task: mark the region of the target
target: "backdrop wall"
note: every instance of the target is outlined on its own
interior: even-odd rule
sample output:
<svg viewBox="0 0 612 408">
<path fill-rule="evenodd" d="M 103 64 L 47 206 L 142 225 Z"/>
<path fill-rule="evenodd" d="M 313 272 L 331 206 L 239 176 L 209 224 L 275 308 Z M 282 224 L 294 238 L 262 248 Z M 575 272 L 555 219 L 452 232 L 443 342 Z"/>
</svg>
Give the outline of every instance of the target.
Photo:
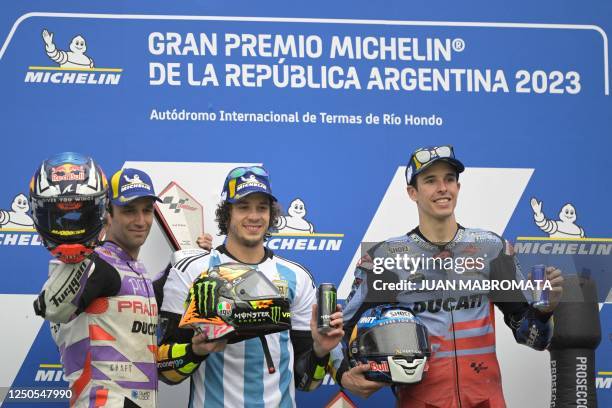
<svg viewBox="0 0 612 408">
<path fill-rule="evenodd" d="M 118 5 L 97 2 L 75 5 L 68 1 L 3 3 L 0 7 L 0 128 L 4 169 L 0 175 L 0 257 L 3 261 L 0 288 L 0 322 L 4 335 L 0 356 L 0 387 L 64 387 L 58 355 L 46 324 L 33 314 L 31 303 L 46 279 L 48 254 L 41 245 L 28 214 L 27 185 L 37 165 L 50 154 L 70 150 L 92 155 L 109 175 L 122 166 L 138 167 L 150 173 L 159 192 L 171 181 L 177 182 L 204 206 L 206 231 L 215 235 L 215 244 L 221 243 L 213 217 L 226 171 L 237 165 L 262 162 L 271 173 L 273 189 L 283 207 L 288 227 L 306 219 L 313 228 L 308 234 L 287 228 L 267 243 L 273 250 L 308 267 L 317 281 L 335 282 L 343 299 L 348 293 L 360 242 L 380 240 L 405 233 L 417 224 L 417 212 L 405 193 L 404 167 L 412 150 L 423 145 L 453 144 L 458 157 L 466 164 L 457 214 L 461 225 L 490 229 L 517 243 L 552 237 L 535 224 L 531 198 L 538 199 L 547 218 L 558 223 L 562 235 L 578 225 L 585 237 L 575 243 L 594 246 L 594 252 L 582 264 L 567 263 L 567 275 L 587 267 L 599 281 L 603 341 L 596 353 L 599 406 L 612 406 L 612 306 L 604 303 L 608 293 L 612 242 L 610 204 L 609 154 L 612 150 L 609 52 L 612 6 L 605 2 L 576 3 L 571 1 L 513 2 L 511 7 L 479 1 L 464 5 L 445 0 L 434 3 L 392 1 L 382 5 L 360 1 L 255 4 L 241 1 L 221 5 L 193 1 L 178 5 L 139 1 Z M 546 406 L 550 395 L 549 356 L 515 344 L 503 321 L 497 321 L 498 353 L 509 407 Z M 166 266 L 170 250 L 157 225 L 141 255 L 153 273 Z M 323 407 L 339 389 L 328 378 L 317 392 L 298 395 L 298 404 Z M 186 387 L 162 388 L 161 406 L 182 406 L 186 398 Z M 568 246 L 554 254 L 525 249 L 521 255 L 543 255 L 551 264 L 572 253 Z M 386 390 L 366 401 L 355 399 L 359 407 L 391 403 L 392 395 Z M 561 222 L 560 211 L 568 202 L 575 211 L 575 220 Z M 65 54 L 49 55 L 44 46 L 50 41 Z M 299 199 L 306 209 L 305 216 L 291 210 Z M 87 49 L 70 48 L 77 35 Z"/>
</svg>

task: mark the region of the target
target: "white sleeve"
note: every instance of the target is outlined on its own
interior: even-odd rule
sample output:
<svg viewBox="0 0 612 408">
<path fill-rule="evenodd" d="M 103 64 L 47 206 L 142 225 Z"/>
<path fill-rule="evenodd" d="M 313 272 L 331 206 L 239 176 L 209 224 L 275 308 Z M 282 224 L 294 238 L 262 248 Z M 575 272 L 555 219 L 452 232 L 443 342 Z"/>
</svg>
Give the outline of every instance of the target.
<svg viewBox="0 0 612 408">
<path fill-rule="evenodd" d="M 192 275 L 190 272 L 193 268 L 189 268 L 185 271 L 182 271 L 173 267 L 169 272 L 168 276 L 163 289 L 164 295 L 161 310 L 182 315 L 185 310 L 185 302 L 193 282 Z"/>
<path fill-rule="evenodd" d="M 316 290 L 312 279 L 309 274 L 303 271 L 299 271 L 302 273 L 296 274 L 296 294 L 291 308 L 292 316 L 291 320 L 292 326 L 292 330 L 297 330 L 310 331 L 310 323 L 312 312 L 311 308 L 314 303 L 316 303 Z"/>
<path fill-rule="evenodd" d="M 34 306 L 36 313 L 40 315 L 47 320 L 58 323 L 64 323 L 68 322 L 77 310 L 78 301 L 83 292 L 83 288 L 88 278 L 94 270 L 95 265 L 90 259 L 86 259 L 80 263 L 70 264 L 63 263 L 54 259 L 49 262 L 49 277 L 43 287 L 43 290 L 35 302 Z"/>
</svg>

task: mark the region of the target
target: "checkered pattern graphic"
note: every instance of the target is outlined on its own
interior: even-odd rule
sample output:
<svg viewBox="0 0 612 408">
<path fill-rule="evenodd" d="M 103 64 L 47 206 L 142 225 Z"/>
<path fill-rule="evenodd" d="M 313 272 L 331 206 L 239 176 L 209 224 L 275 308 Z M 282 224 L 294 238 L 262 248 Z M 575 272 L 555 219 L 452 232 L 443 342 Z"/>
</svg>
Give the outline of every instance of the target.
<svg viewBox="0 0 612 408">
<path fill-rule="evenodd" d="M 168 205 L 169 209 L 174 211 L 174 213 L 179 213 L 182 209 L 182 205 L 183 205 L 189 201 L 189 198 L 179 198 L 172 196 L 166 196 L 163 200 L 163 204 Z"/>
</svg>

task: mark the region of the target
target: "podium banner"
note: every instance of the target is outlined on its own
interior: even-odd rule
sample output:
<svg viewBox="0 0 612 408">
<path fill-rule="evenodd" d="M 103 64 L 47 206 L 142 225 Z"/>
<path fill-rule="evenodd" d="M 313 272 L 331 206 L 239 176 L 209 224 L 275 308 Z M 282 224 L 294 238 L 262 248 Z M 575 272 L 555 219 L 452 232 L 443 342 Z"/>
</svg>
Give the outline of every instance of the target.
<svg viewBox="0 0 612 408">
<path fill-rule="evenodd" d="M 292 4 L 276 1 L 260 4 L 241 0 L 220 4 L 171 3 L 137 0 L 121 5 L 103 2 L 82 4 L 61 0 L 49 4 L 33 0 L 0 4 L 0 129 L 4 166 L 0 174 L 0 258 L 4 261 L 0 300 L 0 322 L 12 332 L 1 354 L 0 388 L 67 388 L 48 324 L 33 315 L 32 304 L 45 280 L 49 256 L 34 230 L 27 197 L 30 177 L 42 160 L 56 152 L 75 151 L 92 156 L 108 175 L 125 166 L 149 172 L 157 192 L 165 188 L 158 218 L 140 255 L 152 276 L 164 269 L 173 250 L 192 247 L 202 230 L 213 235 L 215 246 L 223 243 L 214 218 L 226 172 L 239 165 L 263 164 L 271 175 L 272 188 L 282 208 L 278 229 L 265 244 L 277 254 L 308 267 L 315 281 L 335 283 L 341 300 L 351 291 L 360 244 L 402 235 L 418 225 L 418 210 L 406 193 L 405 168 L 411 152 L 419 147 L 452 144 L 456 155 L 465 165 L 456 211 L 459 224 L 493 231 L 514 243 L 525 272 L 534 264 L 556 263 L 567 274 L 589 274 L 597 283 L 602 340 L 595 352 L 595 382 L 599 406 L 612 406 L 612 315 L 609 278 L 612 219 L 610 213 L 609 153 L 612 149 L 612 100 L 610 96 L 609 35 L 612 30 L 611 2 L 515 1 L 510 8 L 484 1 L 467 4 L 441 0 L 435 6 L 391 0 L 383 6 L 362 0 Z M 508 407 L 547 406 L 551 395 L 550 357 L 518 345 L 500 318 L 496 325 L 497 352 Z M 328 376 L 314 393 L 295 393 L 298 406 L 325 406 L 339 391 Z M 364 400 L 351 396 L 357 406 L 391 406 L 395 398 L 387 388 Z M 162 388 L 160 406 L 183 405 L 188 392 L 180 387 Z"/>
</svg>

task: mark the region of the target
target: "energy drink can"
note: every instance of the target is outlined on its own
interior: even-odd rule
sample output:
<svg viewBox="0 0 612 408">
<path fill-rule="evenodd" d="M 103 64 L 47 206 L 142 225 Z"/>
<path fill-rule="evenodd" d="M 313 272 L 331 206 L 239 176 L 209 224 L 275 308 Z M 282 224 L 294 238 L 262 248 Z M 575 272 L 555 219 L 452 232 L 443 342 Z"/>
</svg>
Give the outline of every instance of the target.
<svg viewBox="0 0 612 408">
<path fill-rule="evenodd" d="M 318 304 L 318 323 L 317 325 L 318 331 L 324 333 L 333 330 L 333 328 L 330 324 L 330 317 L 336 311 L 337 297 L 336 287 L 330 283 L 321 283 L 318 288 L 317 298 Z"/>
<path fill-rule="evenodd" d="M 531 279 L 533 282 L 534 287 L 533 292 L 533 300 L 532 305 L 536 308 L 549 308 L 549 293 L 548 289 L 544 289 L 543 286 L 546 281 L 546 265 L 533 265 L 531 271 Z"/>
</svg>

